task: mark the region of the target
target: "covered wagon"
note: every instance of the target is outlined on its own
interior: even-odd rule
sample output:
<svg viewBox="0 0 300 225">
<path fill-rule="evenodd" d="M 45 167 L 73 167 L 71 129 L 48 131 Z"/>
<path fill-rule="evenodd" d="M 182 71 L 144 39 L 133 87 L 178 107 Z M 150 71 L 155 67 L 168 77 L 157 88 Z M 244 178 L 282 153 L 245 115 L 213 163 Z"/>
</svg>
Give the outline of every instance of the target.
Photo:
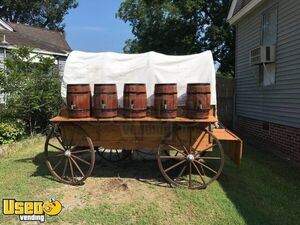
<svg viewBox="0 0 300 225">
<path fill-rule="evenodd" d="M 88 53 L 75 51 L 70 54 L 67 60 L 62 81 L 61 95 L 64 102 L 60 114 L 50 120 L 53 127 L 46 140 L 45 146 L 46 162 L 51 174 L 62 182 L 73 185 L 80 184 L 90 176 L 94 167 L 96 150 L 102 152 L 108 160 L 117 161 L 126 157 L 128 152 L 146 148 L 156 153 L 157 163 L 163 177 L 173 186 L 180 185 L 193 189 L 204 189 L 220 176 L 223 168 L 225 154 L 238 165 L 242 156 L 242 142 L 238 137 L 228 130 L 220 127 L 217 115 L 216 84 L 216 77 L 212 53 L 208 51 L 198 54 L 183 56 L 169 56 L 153 52 L 138 54 L 100 53 Z M 98 97 L 105 94 L 105 98 Z"/>
</svg>

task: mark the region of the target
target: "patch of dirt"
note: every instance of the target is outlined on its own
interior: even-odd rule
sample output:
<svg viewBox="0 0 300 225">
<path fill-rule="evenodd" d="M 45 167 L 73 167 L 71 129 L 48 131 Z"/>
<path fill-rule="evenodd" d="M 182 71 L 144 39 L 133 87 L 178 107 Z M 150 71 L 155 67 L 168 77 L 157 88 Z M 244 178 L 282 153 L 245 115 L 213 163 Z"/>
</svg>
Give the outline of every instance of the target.
<svg viewBox="0 0 300 225">
<path fill-rule="evenodd" d="M 85 185 L 85 189 L 92 197 L 89 202 L 90 205 L 96 206 L 104 202 L 112 204 L 128 204 L 140 201 L 149 203 L 153 202 L 164 208 L 164 209 L 171 208 L 172 204 L 176 199 L 176 197 L 173 191 L 166 187 L 161 187 L 149 184 L 139 181 L 135 179 L 128 178 L 124 179 L 120 178 L 92 178 L 87 181 Z"/>
<path fill-rule="evenodd" d="M 64 185 L 59 188 L 52 188 L 48 189 L 43 193 L 38 195 L 36 199 L 44 199 L 46 194 L 48 198 L 52 197 L 56 198 L 62 203 L 65 210 L 71 210 L 75 208 L 83 208 L 87 206 L 91 206 L 95 207 L 103 203 L 107 203 L 113 205 L 123 205 L 130 204 L 134 202 L 139 202 L 154 203 L 156 204 L 167 212 L 172 209 L 172 205 L 176 200 L 176 196 L 170 188 L 158 186 L 139 181 L 132 178 L 107 178 L 91 177 L 86 180 L 84 185 L 80 186 L 76 186 Z M 64 196 L 61 198 L 58 196 Z"/>
</svg>

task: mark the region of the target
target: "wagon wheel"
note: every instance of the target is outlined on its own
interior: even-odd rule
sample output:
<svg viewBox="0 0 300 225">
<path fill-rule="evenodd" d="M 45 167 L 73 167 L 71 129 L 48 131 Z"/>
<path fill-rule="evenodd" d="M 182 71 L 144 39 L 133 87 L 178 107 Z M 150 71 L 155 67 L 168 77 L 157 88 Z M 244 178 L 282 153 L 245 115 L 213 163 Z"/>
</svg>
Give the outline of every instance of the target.
<svg viewBox="0 0 300 225">
<path fill-rule="evenodd" d="M 224 154 L 222 146 L 218 139 L 210 132 L 206 130 L 202 130 L 202 136 L 206 135 L 210 141 L 201 151 L 196 151 L 192 146 L 192 128 L 188 128 L 189 131 L 187 137 L 183 138 L 183 134 L 179 132 L 179 130 L 172 132 L 163 139 L 158 149 L 157 156 L 159 168 L 164 177 L 171 185 L 176 186 L 178 185 L 185 186 L 191 189 L 204 189 L 215 180 L 219 177 L 224 165 Z M 169 155 L 165 154 L 166 149 L 169 149 Z"/>
<path fill-rule="evenodd" d="M 50 132 L 47 137 L 45 144 L 45 149 L 46 163 L 49 170 L 52 175 L 59 180 L 64 183 L 74 185 L 82 184 L 85 179 L 90 175 L 93 169 L 95 160 L 95 156 L 93 144 L 91 139 L 87 135 L 83 129 L 79 126 L 74 124 L 61 124 L 53 126 Z"/>
<path fill-rule="evenodd" d="M 131 155 L 131 151 L 130 150 L 116 149 L 108 149 L 100 147 L 101 148 L 96 148 L 96 151 L 99 156 L 104 159 L 111 162 L 118 162 L 124 160 L 130 156 Z"/>
</svg>

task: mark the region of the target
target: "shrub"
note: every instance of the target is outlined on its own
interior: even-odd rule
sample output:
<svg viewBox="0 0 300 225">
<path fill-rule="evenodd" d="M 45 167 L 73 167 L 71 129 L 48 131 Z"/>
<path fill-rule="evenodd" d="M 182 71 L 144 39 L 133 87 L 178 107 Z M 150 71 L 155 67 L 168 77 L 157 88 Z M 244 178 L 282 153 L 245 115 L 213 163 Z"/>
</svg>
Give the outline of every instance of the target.
<svg viewBox="0 0 300 225">
<path fill-rule="evenodd" d="M 60 83 L 58 69 L 54 62 L 54 58 L 49 58 L 32 52 L 32 50 L 24 47 L 9 51 L 11 57 L 5 58 L 6 73 L 0 72 L 0 81 L 3 92 L 8 94 L 7 109 L 17 119 L 24 121 L 24 126 L 27 132 L 32 135 L 36 133 L 43 132 L 46 128 L 48 124 L 48 120 L 59 112 L 60 106 Z"/>
<path fill-rule="evenodd" d="M 22 125 L 20 123 L 13 121 L 3 121 L 5 122 L 0 122 L 0 144 L 9 144 L 14 142 L 20 138 L 24 133 L 24 129 Z"/>
</svg>

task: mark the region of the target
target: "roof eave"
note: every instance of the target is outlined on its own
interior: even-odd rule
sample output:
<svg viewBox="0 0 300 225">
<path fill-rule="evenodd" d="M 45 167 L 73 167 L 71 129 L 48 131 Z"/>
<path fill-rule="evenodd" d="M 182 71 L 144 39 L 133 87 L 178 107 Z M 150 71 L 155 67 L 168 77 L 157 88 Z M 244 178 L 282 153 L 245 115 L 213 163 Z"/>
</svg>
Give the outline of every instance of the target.
<svg viewBox="0 0 300 225">
<path fill-rule="evenodd" d="M 237 0 L 233 0 L 228 14 L 227 20 L 230 20 L 228 19 L 232 18 L 235 8 L 236 8 Z"/>
<path fill-rule="evenodd" d="M 61 56 L 65 56 L 67 57 L 70 53 L 71 51 L 62 50 L 66 53 L 60 52 L 56 52 L 44 50 L 37 48 L 33 48 L 33 50 L 32 51 L 36 53 L 44 54 L 49 55 Z M 16 49 L 17 47 L 13 45 L 6 44 L 4 45 L 5 44 L 0 44 L 0 48 L 11 49 Z"/>
<path fill-rule="evenodd" d="M 227 20 L 231 25 L 235 25 L 239 20 L 251 12 L 261 4 L 264 0 L 252 0 L 244 7 L 234 15 L 232 15 L 235 7 L 235 5 L 233 9 L 231 7 Z M 235 0 L 233 0 L 232 7 L 233 5 L 233 4 Z M 232 9 L 232 13 L 231 11 Z M 230 14 L 231 12 L 231 16 Z"/>
<path fill-rule="evenodd" d="M 0 20 L 0 25 L 1 25 L 8 30 L 12 32 L 15 30 L 11 27 L 11 26 L 1 19 Z"/>
</svg>

